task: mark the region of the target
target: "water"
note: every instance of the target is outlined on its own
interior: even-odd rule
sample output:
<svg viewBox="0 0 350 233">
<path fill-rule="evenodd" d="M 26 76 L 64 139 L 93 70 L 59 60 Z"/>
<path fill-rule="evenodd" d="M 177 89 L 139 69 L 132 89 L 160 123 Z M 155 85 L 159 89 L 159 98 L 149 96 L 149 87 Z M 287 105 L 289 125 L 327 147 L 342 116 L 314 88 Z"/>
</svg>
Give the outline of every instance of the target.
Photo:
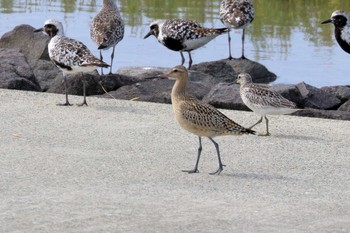
<svg viewBox="0 0 350 233">
<path fill-rule="evenodd" d="M 345 53 L 337 44 L 334 38 L 332 25 L 321 25 L 320 22 L 329 18 L 331 13 L 337 9 L 350 10 L 350 2 L 346 0 L 332 1 L 308 0 L 309 1 L 299 0 L 283 1 L 277 0 L 254 0 L 256 14 L 253 23 L 246 31 L 246 57 L 261 63 L 271 71 L 277 74 L 278 78 L 274 83 L 282 83 L 293 84 L 304 81 L 318 87 L 332 85 L 344 85 L 350 83 L 349 70 L 349 54 Z M 152 19 L 178 17 L 194 19 L 208 27 L 224 27 L 218 18 L 219 0 L 120 0 L 118 4 L 126 23 L 126 29 L 124 39 L 117 45 L 114 69 L 129 66 L 150 66 L 171 67 L 180 63 L 180 57 L 179 53 L 171 51 L 159 44 L 154 37 L 143 40 L 144 35 L 148 32 L 148 26 Z M 47 18 L 56 18 L 63 22 L 66 35 L 79 40 L 86 44 L 97 57 L 100 53 L 90 38 L 89 27 L 91 20 L 102 7 L 102 0 L 53 1 L 39 0 L 0 0 L 0 36 L 20 24 L 29 24 L 36 28 L 41 27 Z M 228 54 L 227 36 L 223 35 L 210 42 L 204 47 L 193 52 L 192 56 L 195 63 L 226 58 Z M 233 55 L 237 58 L 241 53 L 241 31 L 231 31 Z M 104 56 L 109 63 L 110 52 L 105 52 Z"/>
</svg>

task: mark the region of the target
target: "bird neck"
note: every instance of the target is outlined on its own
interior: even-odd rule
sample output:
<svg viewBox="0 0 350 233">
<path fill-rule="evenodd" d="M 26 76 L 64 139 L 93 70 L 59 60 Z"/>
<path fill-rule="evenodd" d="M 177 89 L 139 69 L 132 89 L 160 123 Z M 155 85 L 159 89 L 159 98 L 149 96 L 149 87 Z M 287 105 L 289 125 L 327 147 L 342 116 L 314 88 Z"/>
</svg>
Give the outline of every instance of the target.
<svg viewBox="0 0 350 233">
<path fill-rule="evenodd" d="M 179 80 L 180 79 L 176 79 L 175 83 L 172 89 L 171 96 L 172 100 L 175 101 L 179 98 L 184 96 L 186 95 L 187 79 L 183 79 Z"/>
</svg>

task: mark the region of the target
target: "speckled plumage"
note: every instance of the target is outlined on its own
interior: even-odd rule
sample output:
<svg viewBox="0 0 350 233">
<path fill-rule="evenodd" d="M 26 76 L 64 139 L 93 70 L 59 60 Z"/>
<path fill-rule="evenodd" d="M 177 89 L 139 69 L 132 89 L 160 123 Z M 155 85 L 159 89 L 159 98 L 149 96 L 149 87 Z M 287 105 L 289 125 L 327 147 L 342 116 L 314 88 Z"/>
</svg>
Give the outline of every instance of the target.
<svg viewBox="0 0 350 233">
<path fill-rule="evenodd" d="M 240 95 L 245 105 L 257 114 L 261 116 L 260 120 L 250 128 L 262 122 L 262 118 L 265 118 L 266 122 L 266 128 L 267 132 L 264 136 L 269 135 L 268 128 L 268 120 L 266 115 L 271 115 L 290 114 L 300 109 L 296 109 L 296 104 L 288 100 L 278 93 L 263 87 L 257 85 L 252 83 L 252 79 L 250 75 L 246 73 L 242 73 L 238 75 L 237 82 L 240 83 Z"/>
<path fill-rule="evenodd" d="M 245 58 L 244 55 L 244 42 L 245 30 L 246 26 L 252 22 L 254 18 L 254 9 L 253 5 L 252 0 L 222 0 L 220 6 L 220 19 L 225 26 L 229 28 L 238 29 L 243 29 L 242 38 L 242 54 L 241 58 Z M 229 52 L 229 59 L 232 59 L 230 41 L 231 41 L 230 34 L 228 32 Z"/>
<path fill-rule="evenodd" d="M 191 20 L 179 19 L 169 19 L 165 20 L 159 20 L 155 21 L 150 24 L 150 30 L 144 38 L 154 35 L 160 43 L 169 49 L 175 51 L 180 51 L 182 59 L 182 66 L 185 62 L 182 52 L 185 51 L 189 53 L 189 68 L 191 67 L 192 61 L 190 52 L 204 45 L 218 36 L 228 31 L 228 28 L 204 28 L 196 22 Z"/>
<path fill-rule="evenodd" d="M 110 73 L 111 73 L 115 47 L 124 37 L 124 22 L 121 16 L 117 6 L 113 0 L 103 0 L 103 6 L 99 13 L 93 18 L 90 29 L 90 35 L 92 40 L 97 44 L 100 51 L 101 60 L 103 59 L 102 55 L 101 50 L 106 50 L 113 47 L 111 58 L 111 68 Z"/>
<path fill-rule="evenodd" d="M 244 128 L 230 119 L 214 107 L 186 94 L 186 87 L 188 79 L 188 73 L 185 67 L 181 66 L 175 66 L 172 70 L 166 77 L 171 77 L 176 79 L 175 83 L 172 89 L 171 96 L 173 111 L 177 121 L 182 128 L 198 136 L 200 141 L 200 149 L 201 147 L 201 137 L 208 137 L 214 144 L 217 150 L 219 163 L 219 169 L 212 174 L 219 173 L 223 170 L 218 145 L 212 138 L 218 136 L 231 135 L 254 134 L 254 131 Z M 198 163 L 200 155 L 200 151 L 199 151 L 196 165 L 194 169 L 188 172 L 198 172 Z"/>
<path fill-rule="evenodd" d="M 334 34 L 337 41 L 339 45 L 345 52 L 350 53 L 350 15 L 346 12 L 341 10 L 337 10 L 332 13 L 331 18 L 322 22 L 322 24 L 331 23 L 334 25 Z"/>
<path fill-rule="evenodd" d="M 66 74 L 72 74 L 82 72 L 89 72 L 93 71 L 98 67 L 109 67 L 109 65 L 103 62 L 94 56 L 90 51 L 83 43 L 79 41 L 65 36 L 62 23 L 54 19 L 50 19 L 45 22 L 44 27 L 35 31 L 43 31 L 51 37 L 48 47 L 49 56 L 52 62 L 62 71 L 66 82 Z M 66 88 L 66 105 L 70 105 L 68 101 L 67 92 L 67 86 Z M 86 104 L 85 95 L 84 96 L 84 104 Z M 85 93 L 85 84 L 84 86 L 84 95 Z"/>
</svg>

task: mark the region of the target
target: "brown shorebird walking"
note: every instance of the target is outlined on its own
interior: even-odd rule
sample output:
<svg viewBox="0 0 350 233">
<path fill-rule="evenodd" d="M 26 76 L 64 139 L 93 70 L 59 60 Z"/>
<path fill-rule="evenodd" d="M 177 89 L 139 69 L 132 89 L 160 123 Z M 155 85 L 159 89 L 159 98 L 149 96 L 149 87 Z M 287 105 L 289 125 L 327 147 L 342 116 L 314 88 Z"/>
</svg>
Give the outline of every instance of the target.
<svg viewBox="0 0 350 233">
<path fill-rule="evenodd" d="M 115 46 L 123 39 L 124 35 L 124 22 L 121 16 L 117 6 L 114 0 L 103 0 L 103 7 L 100 12 L 96 15 L 92 21 L 90 29 L 90 35 L 93 41 L 97 44 L 100 51 L 100 59 L 103 60 L 102 51 L 100 50 L 107 50 L 112 47 L 110 70 L 109 74 L 113 73 L 112 72 L 113 59 L 114 59 Z"/>
<path fill-rule="evenodd" d="M 198 136 L 199 138 L 199 145 L 197 158 L 195 166 L 193 170 L 183 170 L 184 172 L 193 173 L 198 173 L 198 165 L 202 149 L 201 137 L 208 137 L 214 144 L 217 152 L 219 167 L 216 171 L 209 174 L 220 174 L 223 169 L 223 166 L 220 155 L 219 146 L 213 139 L 213 137 L 227 135 L 231 135 L 254 134 L 254 131 L 243 127 L 236 123 L 212 106 L 201 101 L 191 96 L 186 95 L 186 88 L 188 80 L 188 71 L 184 66 L 180 65 L 173 68 L 170 73 L 163 76 L 164 77 L 170 77 L 176 80 L 171 93 L 171 97 L 174 115 L 177 121 L 182 128 Z"/>
<path fill-rule="evenodd" d="M 258 136 L 269 136 L 268 121 L 266 115 L 277 115 L 290 114 L 301 109 L 296 109 L 296 104 L 288 100 L 278 93 L 254 84 L 251 77 L 248 73 L 242 73 L 238 75 L 236 82 L 240 84 L 240 95 L 245 105 L 257 114 L 261 116 L 260 120 L 250 127 L 248 128 L 250 129 L 262 122 L 263 118 L 265 118 L 266 124 L 266 134 L 261 134 Z"/>
<path fill-rule="evenodd" d="M 243 29 L 242 36 L 242 52 L 241 59 L 245 59 L 244 52 L 245 29 L 254 19 L 254 9 L 253 5 L 252 0 L 221 0 L 220 7 L 220 18 L 222 22 L 226 27 L 236 29 Z M 231 51 L 231 41 L 230 32 L 228 32 L 229 54 L 228 59 L 232 60 Z"/>
<path fill-rule="evenodd" d="M 103 62 L 94 56 L 87 47 L 83 43 L 79 41 L 65 36 L 62 23 L 57 20 L 52 19 L 48 19 L 42 28 L 35 30 L 35 32 L 44 31 L 51 39 L 48 45 L 49 56 L 52 62 L 63 72 L 65 87 L 66 102 L 63 104 L 58 104 L 61 106 L 69 106 L 71 105 L 68 100 L 68 91 L 66 75 L 69 74 L 81 73 L 83 77 L 83 72 L 93 72 L 96 68 L 101 67 L 107 68 L 109 65 Z M 86 82 L 83 78 L 83 92 L 84 97 L 82 105 L 87 105 L 86 98 Z"/>
</svg>

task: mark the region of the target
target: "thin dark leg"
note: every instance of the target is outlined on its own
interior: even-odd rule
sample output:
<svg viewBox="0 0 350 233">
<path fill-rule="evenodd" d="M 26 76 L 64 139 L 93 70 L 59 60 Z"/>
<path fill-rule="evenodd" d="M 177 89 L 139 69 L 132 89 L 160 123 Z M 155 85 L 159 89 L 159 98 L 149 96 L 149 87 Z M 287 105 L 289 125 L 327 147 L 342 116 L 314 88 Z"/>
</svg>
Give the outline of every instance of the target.
<svg viewBox="0 0 350 233">
<path fill-rule="evenodd" d="M 265 115 L 264 119 L 265 117 L 266 125 L 266 133 L 264 134 L 258 135 L 261 136 L 270 136 L 269 130 L 268 123 L 269 122 L 267 117 Z"/>
<path fill-rule="evenodd" d="M 183 172 L 192 173 L 197 173 L 199 172 L 198 167 L 199 162 L 202 149 L 201 137 L 199 135 L 199 145 L 197 158 L 195 166 L 193 170 L 182 170 Z"/>
<path fill-rule="evenodd" d="M 190 51 L 188 51 L 189 59 L 189 64 L 188 69 L 190 69 L 192 65 L 192 59 Z"/>
<path fill-rule="evenodd" d="M 66 102 L 63 104 L 56 104 L 59 106 L 71 106 L 73 105 L 69 103 L 68 98 L 68 85 L 66 75 L 64 75 L 64 80 L 65 94 Z"/>
<path fill-rule="evenodd" d="M 111 61 L 110 70 L 109 74 L 112 74 L 112 67 L 114 58 L 115 46 L 113 46 L 113 48 L 111 56 Z"/>
<path fill-rule="evenodd" d="M 183 55 L 182 51 L 180 51 L 181 59 L 182 57 L 181 64 L 182 65 L 183 65 L 185 61 L 184 55 Z"/>
<path fill-rule="evenodd" d="M 263 118 L 262 116 L 257 122 L 248 128 L 249 129 L 251 129 L 262 122 Z"/>
<path fill-rule="evenodd" d="M 83 76 L 83 72 L 81 75 L 82 75 L 83 90 L 83 101 L 80 105 L 79 103 L 78 106 L 84 106 L 84 105 L 88 106 L 86 99 L 86 81 Z"/>
<path fill-rule="evenodd" d="M 103 61 L 102 51 L 100 48 L 100 60 Z M 101 75 L 103 75 L 103 69 L 101 66 Z"/>
<path fill-rule="evenodd" d="M 208 173 L 211 175 L 218 174 L 218 176 L 221 172 L 222 170 L 223 172 L 223 167 L 224 166 L 222 163 L 220 155 L 219 146 L 211 137 L 208 137 L 213 143 L 215 146 L 217 153 L 219 166 L 218 170 L 212 173 Z"/>
<path fill-rule="evenodd" d="M 245 29 L 243 29 L 242 36 L 242 54 L 241 59 L 246 59 L 244 55 L 244 47 L 245 33 Z"/>
<path fill-rule="evenodd" d="M 229 55 L 228 59 L 231 60 L 233 59 L 231 53 L 231 43 L 230 30 L 228 32 L 228 37 L 229 51 Z"/>
</svg>

